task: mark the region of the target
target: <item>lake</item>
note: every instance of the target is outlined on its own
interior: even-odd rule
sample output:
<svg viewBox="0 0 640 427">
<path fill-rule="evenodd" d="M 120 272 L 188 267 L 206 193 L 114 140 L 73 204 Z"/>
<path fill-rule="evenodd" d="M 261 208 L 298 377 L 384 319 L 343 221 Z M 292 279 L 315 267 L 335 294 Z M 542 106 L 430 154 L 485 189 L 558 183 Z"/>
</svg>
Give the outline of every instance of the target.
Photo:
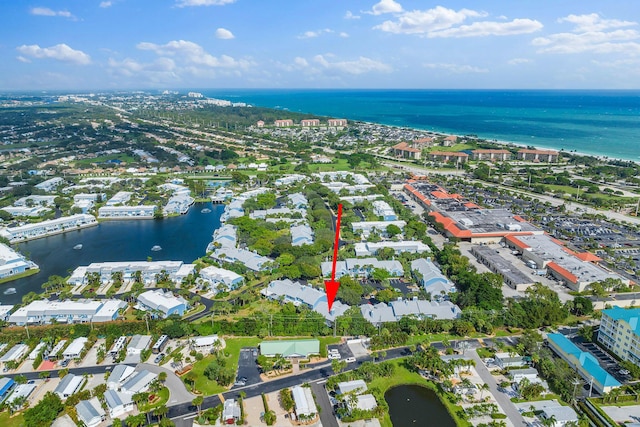
<svg viewBox="0 0 640 427">
<path fill-rule="evenodd" d="M 385 394 L 385 399 L 389 406 L 390 417 L 393 425 L 398 427 L 413 426 L 456 427 L 456 424 L 439 398 L 433 390 L 423 387 L 415 385 L 402 385 L 389 389 Z"/>
<path fill-rule="evenodd" d="M 40 293 L 42 284 L 52 275 L 68 276 L 76 267 L 96 262 L 146 260 L 150 257 L 154 260 L 177 260 L 189 263 L 205 255 L 207 245 L 211 242 L 213 233 L 220 225 L 220 217 L 226 205 L 206 203 L 195 203 L 185 215 L 157 220 L 128 220 L 104 221 L 97 226 L 17 244 L 17 250 L 33 260 L 40 268 L 40 273 L 0 285 L 0 293 L 10 287 L 16 288 L 16 294 L 8 295 L 0 294 L 1 304 L 15 304 L 22 302 L 22 296 L 32 291 Z M 159 246 L 162 250 L 152 251 L 153 246 Z M 206 208 L 210 209 L 209 214 L 201 211 Z M 77 245 L 82 245 L 82 249 L 73 249 Z"/>
</svg>

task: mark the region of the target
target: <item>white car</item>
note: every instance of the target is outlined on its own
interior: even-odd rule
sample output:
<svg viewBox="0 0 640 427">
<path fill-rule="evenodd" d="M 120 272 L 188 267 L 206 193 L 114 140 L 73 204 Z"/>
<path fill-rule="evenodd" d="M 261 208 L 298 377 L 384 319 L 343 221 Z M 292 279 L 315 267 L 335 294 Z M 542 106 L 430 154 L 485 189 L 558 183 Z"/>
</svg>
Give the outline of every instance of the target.
<svg viewBox="0 0 640 427">
<path fill-rule="evenodd" d="M 328 354 L 328 359 L 337 359 L 337 360 L 341 359 L 341 355 L 338 353 L 332 353 Z"/>
<path fill-rule="evenodd" d="M 356 362 L 356 358 L 354 357 L 350 357 L 346 359 L 347 364 L 348 363 L 351 363 Z"/>
</svg>

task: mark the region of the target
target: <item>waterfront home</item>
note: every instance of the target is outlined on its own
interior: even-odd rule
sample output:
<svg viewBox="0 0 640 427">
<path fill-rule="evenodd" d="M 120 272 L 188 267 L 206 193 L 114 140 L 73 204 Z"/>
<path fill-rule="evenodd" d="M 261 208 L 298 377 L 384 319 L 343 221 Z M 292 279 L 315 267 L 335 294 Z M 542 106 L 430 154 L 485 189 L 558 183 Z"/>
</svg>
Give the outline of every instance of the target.
<svg viewBox="0 0 640 427">
<path fill-rule="evenodd" d="M 139 295 L 137 299 L 138 303 L 136 308 L 146 311 L 151 311 L 154 315 L 161 314 L 163 318 L 175 314 L 182 316 L 189 306 L 188 302 L 180 296 L 175 295 L 169 291 L 165 292 L 161 290 L 150 290 Z"/>
<path fill-rule="evenodd" d="M 139 271 L 142 282 L 148 285 L 156 285 L 158 278 L 165 278 L 179 285 L 187 276 L 195 271 L 195 264 L 186 264 L 181 261 L 125 261 L 123 262 L 105 262 L 91 263 L 90 265 L 77 267 L 66 282 L 75 286 L 88 284 L 88 279 L 90 274 L 95 273 L 99 275 L 101 283 L 110 283 L 113 279 L 113 273 L 121 273 L 124 282 L 134 280 Z"/>
<path fill-rule="evenodd" d="M 86 227 L 97 225 L 97 219 L 91 215 L 83 214 L 78 214 L 66 217 L 62 217 L 33 224 L 28 224 L 16 227 L 10 227 L 0 230 L 0 236 L 7 238 L 13 243 L 24 240 L 29 240 L 44 237 L 50 235 Z"/>
<path fill-rule="evenodd" d="M 5 244 L 0 243 L 0 279 L 3 279 L 18 275 L 32 269 L 38 269 L 37 265 Z"/>
<path fill-rule="evenodd" d="M 137 206 L 104 206 L 98 209 L 98 218 L 107 219 L 111 218 L 130 219 L 144 219 L 153 218 L 158 206 L 154 205 L 139 205 Z"/>
<path fill-rule="evenodd" d="M 119 310 L 127 307 L 127 303 L 120 300 L 93 300 L 61 301 L 37 300 L 17 310 L 9 316 L 8 322 L 22 326 L 28 324 L 46 324 L 55 321 L 58 323 L 79 323 L 112 321 L 117 319 Z"/>
<path fill-rule="evenodd" d="M 106 414 L 97 397 L 94 397 L 88 400 L 83 400 L 75 405 L 77 415 L 80 422 L 86 427 L 96 427 L 106 419 Z"/>
</svg>

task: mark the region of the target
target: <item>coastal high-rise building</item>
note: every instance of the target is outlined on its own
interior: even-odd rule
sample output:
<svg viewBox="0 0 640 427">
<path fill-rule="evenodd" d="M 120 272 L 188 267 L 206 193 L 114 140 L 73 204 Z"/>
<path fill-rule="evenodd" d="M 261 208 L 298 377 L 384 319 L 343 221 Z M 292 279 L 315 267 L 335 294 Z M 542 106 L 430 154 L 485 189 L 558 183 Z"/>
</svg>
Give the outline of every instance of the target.
<svg viewBox="0 0 640 427">
<path fill-rule="evenodd" d="M 597 340 L 606 348 L 622 359 L 636 364 L 640 364 L 640 308 L 627 309 L 619 307 L 602 310 L 602 317 Z"/>
</svg>

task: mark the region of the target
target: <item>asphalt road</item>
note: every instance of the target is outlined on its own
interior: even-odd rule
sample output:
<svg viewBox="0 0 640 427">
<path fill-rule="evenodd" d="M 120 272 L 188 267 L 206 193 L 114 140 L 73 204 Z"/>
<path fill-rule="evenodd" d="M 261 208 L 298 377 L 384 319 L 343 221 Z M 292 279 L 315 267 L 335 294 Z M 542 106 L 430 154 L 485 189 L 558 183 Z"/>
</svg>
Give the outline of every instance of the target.
<svg viewBox="0 0 640 427">
<path fill-rule="evenodd" d="M 333 413 L 333 408 L 330 401 L 324 386 L 325 381 L 311 383 L 311 387 L 312 391 L 316 399 L 316 403 L 321 407 L 320 415 L 320 419 L 323 427 L 340 427 Z"/>
<path fill-rule="evenodd" d="M 172 371 L 156 365 L 148 364 L 145 363 L 138 365 L 137 371 L 143 370 L 145 369 L 151 372 L 158 374 L 161 372 L 167 372 L 167 378 L 165 382 L 170 391 L 170 399 L 167 403 L 168 406 L 186 402 L 191 402 L 196 396 L 188 391 L 182 380 Z"/>
</svg>

